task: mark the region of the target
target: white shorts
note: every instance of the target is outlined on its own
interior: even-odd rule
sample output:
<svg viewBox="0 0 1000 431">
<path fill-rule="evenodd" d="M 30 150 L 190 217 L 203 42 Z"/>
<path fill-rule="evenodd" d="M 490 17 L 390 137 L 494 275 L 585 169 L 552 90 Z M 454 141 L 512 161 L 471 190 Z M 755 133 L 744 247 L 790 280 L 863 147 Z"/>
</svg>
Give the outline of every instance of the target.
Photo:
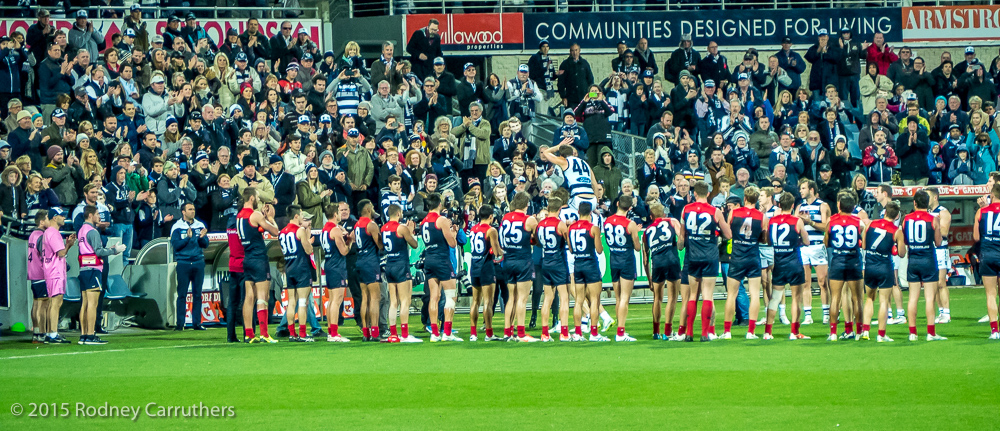
<svg viewBox="0 0 1000 431">
<path fill-rule="evenodd" d="M 823 266 L 828 265 L 828 259 L 826 247 L 820 243 L 815 245 L 804 246 L 800 248 L 800 254 L 802 259 L 803 265 L 818 266 Z"/>
<path fill-rule="evenodd" d="M 944 269 L 950 271 L 952 267 L 948 248 L 943 248 L 941 249 L 936 249 L 937 267 L 940 270 Z"/>
<path fill-rule="evenodd" d="M 569 206 L 578 212 L 580 203 L 585 202 L 590 202 L 592 206 L 592 210 L 597 208 L 597 202 L 596 197 L 587 197 L 575 196 L 570 198 L 569 202 Z"/>
<path fill-rule="evenodd" d="M 774 254 L 773 247 L 767 246 L 759 246 L 759 253 L 761 264 L 761 269 L 765 269 L 770 267 L 774 265 Z"/>
</svg>

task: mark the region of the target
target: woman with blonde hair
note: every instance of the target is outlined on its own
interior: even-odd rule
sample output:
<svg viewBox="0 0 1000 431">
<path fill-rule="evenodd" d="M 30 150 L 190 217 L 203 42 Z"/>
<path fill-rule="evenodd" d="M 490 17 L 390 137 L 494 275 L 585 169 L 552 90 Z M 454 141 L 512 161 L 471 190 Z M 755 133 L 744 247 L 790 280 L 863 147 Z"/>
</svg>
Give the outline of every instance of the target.
<svg viewBox="0 0 1000 431">
<path fill-rule="evenodd" d="M 38 211 L 48 211 L 51 207 L 56 207 L 61 205 L 56 194 L 49 186 L 49 179 L 43 179 L 41 175 L 37 172 L 32 172 L 27 178 L 25 189 L 25 202 L 27 217 L 32 219 Z"/>
<path fill-rule="evenodd" d="M 511 179 L 509 175 L 508 176 L 499 161 L 493 161 L 488 165 L 487 170 L 486 183 L 485 188 L 490 189 L 499 184 L 503 184 L 508 187 L 511 183 Z"/>
<path fill-rule="evenodd" d="M 228 57 L 224 55 L 216 55 L 213 65 L 210 69 L 212 70 L 219 81 L 219 86 L 215 91 L 221 105 L 227 108 L 233 104 L 235 100 L 235 95 L 231 89 L 227 84 L 229 79 L 233 77 L 235 70 L 230 66 Z"/>
<path fill-rule="evenodd" d="M 340 70 L 349 69 L 358 69 L 362 76 L 370 79 L 370 74 L 365 66 L 363 58 L 360 55 L 360 48 L 358 43 L 354 41 L 349 41 L 345 46 L 344 54 L 337 60 L 335 70 L 338 74 Z"/>
<path fill-rule="evenodd" d="M 276 153 L 281 146 L 280 142 L 271 135 L 268 130 L 268 126 L 263 121 L 255 121 L 252 126 L 252 136 L 250 145 L 257 150 L 259 157 L 258 166 L 268 166 L 271 155 Z"/>
<path fill-rule="evenodd" d="M 296 196 L 298 200 L 298 204 L 302 207 L 302 210 L 313 215 L 314 220 L 318 220 L 317 226 L 321 226 L 324 221 L 325 216 L 322 210 L 326 204 L 330 203 L 329 197 L 333 194 L 333 190 L 328 190 L 324 184 L 319 179 L 319 172 L 317 166 L 311 163 L 306 166 L 305 177 L 306 178 L 296 184 Z"/>
<path fill-rule="evenodd" d="M 445 142 L 449 144 L 449 150 L 453 152 L 457 144 L 457 138 L 451 134 L 452 124 L 450 119 L 444 116 L 441 116 L 435 122 L 434 133 L 428 137 L 428 146 L 431 148 L 438 148 L 441 141 Z"/>
<path fill-rule="evenodd" d="M 95 174 L 104 178 L 104 174 L 105 168 L 100 165 L 96 152 L 92 149 L 84 149 L 80 155 L 80 164 L 85 178 L 90 178 Z"/>
<path fill-rule="evenodd" d="M 215 100 L 214 92 L 210 89 L 208 81 L 204 75 L 199 75 L 192 82 L 195 94 L 202 106 L 209 104 L 214 104 Z"/>
</svg>

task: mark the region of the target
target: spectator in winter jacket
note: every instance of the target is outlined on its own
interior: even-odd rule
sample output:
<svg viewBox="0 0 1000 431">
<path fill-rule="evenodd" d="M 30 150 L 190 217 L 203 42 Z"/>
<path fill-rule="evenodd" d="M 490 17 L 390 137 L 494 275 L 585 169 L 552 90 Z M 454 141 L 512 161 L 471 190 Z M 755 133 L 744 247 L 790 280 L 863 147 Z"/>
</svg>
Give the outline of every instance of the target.
<svg viewBox="0 0 1000 431">
<path fill-rule="evenodd" d="M 67 208 L 71 208 L 78 202 L 77 187 L 78 182 L 82 184 L 85 180 L 82 175 L 82 170 L 78 169 L 74 169 L 74 165 L 79 165 L 79 160 L 71 153 L 67 159 L 61 147 L 57 145 L 50 145 L 47 151 L 47 155 L 49 163 L 40 170 L 43 177 L 49 179 L 49 187 L 55 191 L 61 205 Z"/>
<path fill-rule="evenodd" d="M 461 152 L 460 156 L 463 161 L 463 170 L 462 174 L 463 182 L 472 177 L 479 178 L 485 177 L 487 165 L 492 161 L 491 157 L 490 146 L 491 124 L 482 117 L 483 109 L 479 102 L 472 102 L 468 109 L 469 117 L 463 117 L 462 123 L 452 129 L 452 134 L 457 138 Z"/>
<path fill-rule="evenodd" d="M 595 180 L 604 186 L 605 193 L 610 193 L 614 196 L 618 195 L 620 184 L 623 177 L 619 168 L 618 168 L 611 149 L 607 147 L 603 147 L 600 153 L 600 162 L 592 168 Z"/>
<path fill-rule="evenodd" d="M 151 79 L 151 85 L 149 90 L 142 96 L 142 110 L 145 115 L 145 123 L 148 129 L 158 136 L 162 136 L 166 129 L 166 122 L 168 117 L 173 116 L 177 118 L 182 117 L 184 113 L 184 105 L 178 102 L 182 101 L 180 96 L 168 94 L 166 88 L 164 76 L 159 73 L 155 73 Z M 158 197 L 160 205 L 162 208 L 162 197 Z"/>
<path fill-rule="evenodd" d="M 271 185 L 274 193 L 274 198 L 271 202 L 274 207 L 276 220 L 280 218 L 280 223 L 286 223 L 287 209 L 295 200 L 296 191 L 295 186 L 296 182 L 293 176 L 284 170 L 284 161 L 280 155 L 272 154 L 268 160 L 267 167 L 264 177 Z"/>
<path fill-rule="evenodd" d="M 971 185 L 975 183 L 971 175 L 973 174 L 972 167 L 972 161 L 969 157 L 969 151 L 965 145 L 960 145 L 957 150 L 957 155 L 949 167 L 948 172 L 948 177 L 951 185 Z"/>
<path fill-rule="evenodd" d="M 116 164 L 111 171 L 111 181 L 106 184 L 103 191 L 111 208 L 111 222 L 108 233 L 112 236 L 122 237 L 122 242 L 126 247 L 126 257 L 130 255 L 134 237 L 134 231 L 135 211 L 141 202 L 146 199 L 148 192 L 138 193 L 134 190 L 129 189 L 126 182 L 127 170 Z"/>
<path fill-rule="evenodd" d="M 350 114 L 356 115 L 358 106 L 363 100 L 364 94 L 371 92 L 371 87 L 369 81 L 362 76 L 360 70 L 356 69 L 353 70 L 353 75 L 347 76 L 347 69 L 342 69 L 339 75 L 331 82 L 326 91 L 336 99 L 338 103 L 339 111 L 341 115 Z"/>
<path fill-rule="evenodd" d="M 56 97 L 61 94 L 71 94 L 74 82 L 72 71 L 73 64 L 68 61 L 64 61 L 62 48 L 57 43 L 52 43 L 47 49 L 47 56 L 40 64 L 38 68 L 39 72 L 38 78 L 40 83 L 44 83 L 47 85 L 41 85 L 39 92 L 39 98 L 42 109 L 43 118 L 49 115 L 55 108 Z"/>
<path fill-rule="evenodd" d="M 886 138 L 887 134 L 885 130 L 876 130 L 874 133 L 874 140 L 871 146 L 867 147 L 864 151 L 862 162 L 866 172 L 866 177 L 870 183 L 877 184 L 887 183 L 892 181 L 892 171 L 898 164 L 898 159 L 892 147 L 887 144 Z"/>
<path fill-rule="evenodd" d="M 105 39 L 102 33 L 94 28 L 93 23 L 88 20 L 86 10 L 79 10 L 76 14 L 76 20 L 74 25 L 69 31 L 68 36 L 69 44 L 78 48 L 87 50 L 90 55 L 92 62 L 97 60 L 100 56 L 101 47 L 105 45 Z"/>
<path fill-rule="evenodd" d="M 710 177 L 713 193 L 710 193 L 710 199 L 715 197 L 722 190 L 720 186 L 720 180 L 724 178 L 728 180 L 729 184 L 735 183 L 735 173 L 732 165 L 724 160 L 724 156 L 721 149 L 715 148 L 711 153 L 708 161 L 705 165 L 707 173 Z"/>
<path fill-rule="evenodd" d="M 5 216 L 15 219 L 28 219 L 25 191 L 22 185 L 22 174 L 16 166 L 10 165 L 0 173 L 0 217 Z M 3 220 L 3 224 L 7 224 L 8 220 Z"/>
<path fill-rule="evenodd" d="M 212 210 L 212 215 L 209 228 L 211 232 L 218 232 L 225 231 L 229 220 L 237 213 L 239 198 L 228 174 L 223 173 L 219 175 L 217 182 L 217 186 L 211 193 L 209 197 L 209 205 Z"/>
<path fill-rule="evenodd" d="M 893 83 L 880 71 L 878 65 L 870 61 L 866 67 L 867 73 L 861 78 L 859 83 L 862 109 L 862 113 L 870 113 L 876 109 L 876 101 L 882 91 L 887 94 L 892 90 Z"/>
<path fill-rule="evenodd" d="M 786 36 L 782 40 L 781 45 L 781 49 L 773 55 L 778 58 L 778 66 L 786 72 L 791 79 L 791 83 L 780 89 L 786 89 L 793 93 L 802 87 L 802 83 L 801 78 L 801 74 L 805 72 L 806 67 L 806 63 L 801 55 L 792 50 L 792 42 L 791 38 Z"/>
<path fill-rule="evenodd" d="M 770 121 L 767 116 L 761 116 L 757 121 L 752 135 L 750 135 L 748 139 L 744 132 L 740 131 L 735 133 L 731 142 L 735 145 L 742 136 L 750 149 L 756 152 L 758 160 L 769 157 L 779 140 L 778 135 L 772 130 Z M 756 167 L 750 171 L 755 171 Z"/>
<path fill-rule="evenodd" d="M 643 152 L 644 162 L 641 166 L 637 167 L 635 177 L 638 184 L 638 192 L 645 196 L 646 191 L 648 190 L 650 185 L 655 185 L 662 188 L 670 185 L 671 179 L 671 173 L 656 165 L 656 152 L 652 149 L 648 149 Z M 609 153 L 602 152 L 602 156 Z"/>
<path fill-rule="evenodd" d="M 970 157 L 973 161 L 973 170 L 972 177 L 975 184 L 986 184 L 989 179 L 990 173 L 997 170 L 997 158 L 1000 153 L 1000 141 L 985 133 L 981 133 L 976 136 L 975 142 L 975 146 L 970 148 Z"/>
<path fill-rule="evenodd" d="M 757 153 L 748 144 L 744 136 L 741 135 L 737 137 L 736 144 L 728 156 L 727 154 L 727 159 L 732 159 L 731 163 L 735 171 L 742 169 L 746 169 L 752 176 L 756 175 L 756 171 L 760 168 L 760 159 Z M 761 118 L 766 120 L 766 116 Z"/>
<path fill-rule="evenodd" d="M 579 154 L 585 154 L 590 145 L 587 133 L 584 128 L 580 127 L 576 120 L 574 111 L 570 108 L 563 111 L 563 120 L 564 124 L 559 128 L 554 131 L 552 147 L 560 145 L 560 143 L 565 142 L 573 146 Z"/>
<path fill-rule="evenodd" d="M 589 64 L 585 59 L 581 58 L 579 45 L 574 43 L 570 48 L 570 56 L 560 64 L 557 74 L 558 78 L 558 90 L 564 107 L 577 106 L 586 94 L 588 87 L 595 83 L 594 75 Z"/>
<path fill-rule="evenodd" d="M 901 131 L 896 141 L 896 148 L 900 161 L 900 172 L 904 185 L 908 186 L 917 185 L 926 185 L 929 174 L 929 170 L 926 161 L 930 148 L 927 133 L 918 129 L 917 122 L 911 118 L 905 130 Z"/>
<path fill-rule="evenodd" d="M 878 74 L 887 76 L 890 65 L 900 59 L 893 51 L 892 47 L 888 46 L 885 42 L 884 36 L 880 31 L 873 35 L 873 42 L 865 51 L 866 60 L 870 64 L 876 64 L 878 68 Z"/>
<path fill-rule="evenodd" d="M 818 99 L 818 94 L 828 85 L 834 85 L 838 84 L 836 66 L 840 56 L 840 51 L 836 43 L 831 44 L 829 35 L 826 29 L 819 29 L 817 43 L 810 47 L 805 57 L 805 59 L 812 64 L 809 80 L 809 89 L 814 93 L 814 99 Z"/>
</svg>

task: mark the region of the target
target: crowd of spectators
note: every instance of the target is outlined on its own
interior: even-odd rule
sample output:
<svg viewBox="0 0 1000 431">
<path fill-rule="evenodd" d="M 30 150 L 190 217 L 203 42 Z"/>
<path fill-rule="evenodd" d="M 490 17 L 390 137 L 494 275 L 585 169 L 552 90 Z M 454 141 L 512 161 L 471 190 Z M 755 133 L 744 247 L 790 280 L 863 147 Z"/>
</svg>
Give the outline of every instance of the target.
<svg viewBox="0 0 1000 431">
<path fill-rule="evenodd" d="M 547 41 L 517 69 L 486 74 L 469 62 L 456 77 L 442 53 L 438 22 L 433 20 L 413 33 L 404 48 L 385 41 L 377 58 L 363 58 L 359 44 L 350 41 L 340 52 L 322 51 L 308 33 L 286 20 L 275 37 L 265 37 L 256 19 L 248 19 L 244 33 L 230 29 L 218 44 L 210 40 L 194 15 L 170 16 L 164 34 L 155 34 L 134 5 L 121 33 L 109 37 L 94 29 L 85 10 L 78 13 L 71 31 L 56 30 L 44 9 L 27 31 L 0 38 L 0 172 L 0 208 L 5 222 L 30 219 L 34 213 L 57 205 L 78 213 L 86 203 L 99 206 L 104 234 L 122 237 L 131 250 L 167 233 L 188 201 L 211 231 L 222 231 L 239 206 L 240 191 L 253 185 L 274 208 L 280 224 L 289 205 L 298 203 L 322 225 L 324 204 L 344 201 L 354 213 L 360 200 L 376 202 L 382 216 L 391 203 L 402 205 L 407 220 L 420 220 L 426 213 L 425 196 L 441 192 L 456 218 L 467 223 L 480 205 L 492 205 L 500 220 L 515 192 L 528 191 L 539 209 L 564 181 L 543 150 L 559 144 L 572 145 L 594 170 L 600 213 L 611 213 L 621 194 L 635 195 L 634 219 L 648 222 L 647 204 L 657 200 L 675 213 L 691 200 L 690 181 L 705 179 L 712 185 L 711 199 L 720 204 L 752 183 L 798 193 L 797 180 L 816 180 L 822 197 L 832 200 L 838 189 L 878 184 L 984 184 L 998 163 L 997 101 L 1000 56 L 984 63 L 970 46 L 962 59 L 913 57 L 911 48 L 893 49 L 877 34 L 871 44 L 858 42 L 847 28 L 832 36 L 821 29 L 814 45 L 798 52 L 787 37 L 773 54 L 749 49 L 732 65 L 714 41 L 701 53 L 687 34 L 671 53 L 656 53 L 646 39 L 620 42 L 608 76 L 596 76 L 577 44 L 561 59 L 550 53 Z M 641 166 L 625 173 L 612 146 L 612 136 L 620 131 L 646 139 Z M 551 142 L 532 142 L 536 116 L 556 112 L 560 123 Z"/>
</svg>

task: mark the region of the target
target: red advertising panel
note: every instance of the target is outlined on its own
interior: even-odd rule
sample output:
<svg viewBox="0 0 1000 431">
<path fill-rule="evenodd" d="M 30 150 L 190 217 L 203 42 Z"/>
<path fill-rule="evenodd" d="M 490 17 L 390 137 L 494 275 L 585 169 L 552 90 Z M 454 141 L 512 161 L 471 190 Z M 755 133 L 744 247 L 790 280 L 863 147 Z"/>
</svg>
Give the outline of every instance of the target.
<svg viewBox="0 0 1000 431">
<path fill-rule="evenodd" d="M 490 14 L 419 14 L 406 16 L 406 27 L 407 37 L 419 29 L 425 27 L 430 19 L 438 19 L 442 42 L 442 51 L 448 52 L 493 51 L 500 50 L 523 49 L 524 36 L 523 31 L 523 15 L 519 13 L 494 13 Z"/>
<path fill-rule="evenodd" d="M 912 7 L 903 7 L 903 38 L 905 42 L 938 41 L 979 41 L 1000 39 L 1000 6 L 982 5 L 962 6 Z"/>
</svg>

